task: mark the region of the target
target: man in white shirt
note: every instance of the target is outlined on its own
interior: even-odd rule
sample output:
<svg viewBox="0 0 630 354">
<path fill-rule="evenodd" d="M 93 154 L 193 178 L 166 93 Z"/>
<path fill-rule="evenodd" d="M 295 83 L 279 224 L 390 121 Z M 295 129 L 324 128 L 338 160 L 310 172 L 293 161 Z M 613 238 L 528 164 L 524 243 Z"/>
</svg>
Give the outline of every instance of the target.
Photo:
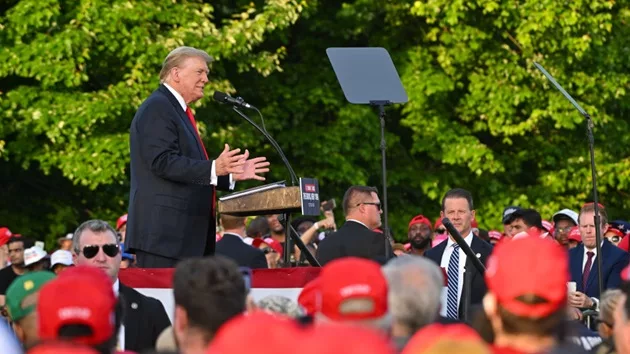
<svg viewBox="0 0 630 354">
<path fill-rule="evenodd" d="M 235 181 L 255 179 L 264 180 L 262 174 L 268 171 L 268 163 L 264 157 L 249 159 L 249 151 L 241 153 L 240 149 L 231 150 L 227 143 L 217 159 L 212 159 L 213 154 L 207 152 L 198 130 L 195 118 L 190 105 L 204 97 L 204 88 L 208 81 L 208 63 L 213 60 L 205 51 L 189 47 L 179 47 L 170 52 L 164 61 L 160 75 L 160 86 L 141 104 L 130 126 L 131 184 L 125 247 L 137 256 L 137 266 L 145 268 L 173 268 L 179 259 L 214 254 L 216 238 L 215 221 L 215 189 L 225 190 L 232 189 Z"/>
<path fill-rule="evenodd" d="M 569 250 L 569 257 L 571 277 L 571 281 L 576 283 L 576 291 L 569 294 L 569 304 L 575 308 L 584 309 L 596 309 L 600 298 L 598 275 L 598 268 L 595 225 L 594 216 L 594 203 L 584 204 L 580 211 L 578 220 L 582 243 L 576 247 Z M 602 274 L 603 290 L 618 288 L 621 284 L 621 271 L 628 265 L 629 259 L 628 253 L 618 248 L 603 237 L 608 224 L 608 215 L 604 206 L 600 206 L 600 222 L 599 226 L 602 238 L 601 252 L 603 253 L 602 262 Z"/>
<path fill-rule="evenodd" d="M 456 242 L 451 235 L 448 240 L 427 251 L 425 255 L 445 270 L 447 274 L 448 282 L 447 301 L 442 307 L 440 314 L 451 319 L 460 319 L 464 317 L 462 303 L 464 299 L 462 298 L 464 278 L 464 270 L 471 276 L 470 305 L 480 305 L 487 289 L 483 275 L 479 273 L 460 246 Z M 456 188 L 446 193 L 442 200 L 442 210 L 440 214 L 442 218 L 449 218 L 453 225 L 461 235 L 468 246 L 484 265 L 492 250 L 492 246 L 474 235 L 472 231 L 472 222 L 475 216 L 472 195 L 467 190 Z"/>
</svg>

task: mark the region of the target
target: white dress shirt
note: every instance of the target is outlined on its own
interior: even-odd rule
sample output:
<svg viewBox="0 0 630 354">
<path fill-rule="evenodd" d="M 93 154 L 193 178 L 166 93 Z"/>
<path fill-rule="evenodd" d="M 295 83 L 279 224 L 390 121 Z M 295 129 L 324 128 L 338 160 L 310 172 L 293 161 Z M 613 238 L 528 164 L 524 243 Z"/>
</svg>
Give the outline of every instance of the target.
<svg viewBox="0 0 630 354">
<path fill-rule="evenodd" d="M 594 254 L 593 258 L 592 256 L 591 270 L 593 269 L 593 265 L 595 265 L 595 261 L 597 256 L 597 248 L 595 247 L 594 249 L 590 250 L 585 247 L 584 246 L 584 251 L 582 269 L 582 274 L 583 274 L 588 258 L 587 252 L 593 252 Z"/>
<path fill-rule="evenodd" d="M 458 286 L 457 305 L 458 311 L 460 303 L 463 286 L 463 276 L 466 263 L 467 257 L 464 251 L 460 247 L 458 251 L 459 253 L 459 267 Z M 458 244 L 449 237 L 447 240 L 447 244 L 442 256 L 440 266 L 441 267 L 448 270 L 450 258 L 453 252 L 454 248 L 453 246 Z M 464 239 L 468 246 L 471 246 L 473 235 L 472 230 Z M 447 315 L 447 307 L 444 305 L 440 311 L 440 315 L 445 316 Z"/>
<path fill-rule="evenodd" d="M 163 84 L 175 97 L 180 104 L 183 110 L 186 111 L 187 107 L 186 103 L 184 99 L 177 91 L 167 84 L 163 82 Z M 211 175 L 211 185 L 217 186 L 218 182 L 218 178 L 216 172 L 215 160 L 212 160 Z M 231 191 L 235 187 L 235 183 L 232 179 L 232 174 L 229 174 L 230 186 Z"/>
<path fill-rule="evenodd" d="M 122 322 L 118 333 L 117 349 L 122 351 L 125 347 L 124 348 L 125 342 L 125 328 L 123 323 Z M 113 287 L 113 291 L 116 297 L 118 298 L 119 292 L 119 288 L 120 284 L 118 278 L 114 283 Z"/>
</svg>

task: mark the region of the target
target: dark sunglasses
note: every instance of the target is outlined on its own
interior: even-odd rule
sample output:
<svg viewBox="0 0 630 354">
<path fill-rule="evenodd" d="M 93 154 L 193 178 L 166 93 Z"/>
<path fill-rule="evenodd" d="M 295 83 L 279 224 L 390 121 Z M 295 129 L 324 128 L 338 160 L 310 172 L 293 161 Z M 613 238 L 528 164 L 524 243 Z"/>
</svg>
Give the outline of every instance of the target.
<svg viewBox="0 0 630 354">
<path fill-rule="evenodd" d="M 359 203 L 355 206 L 359 206 L 363 204 L 366 205 L 372 205 L 377 206 L 375 207 L 379 210 L 381 210 L 381 205 L 380 203 L 372 202 L 362 202 L 364 203 Z"/>
<path fill-rule="evenodd" d="M 436 229 L 436 233 L 438 234 L 442 234 L 446 232 L 446 229 L 441 228 L 437 228 L 439 229 Z"/>
<path fill-rule="evenodd" d="M 118 244 L 106 244 L 101 246 L 97 245 L 90 245 L 83 247 L 82 254 L 88 259 L 94 258 L 98 253 L 100 248 L 102 248 L 104 253 L 109 257 L 115 257 L 120 252 Z"/>
</svg>

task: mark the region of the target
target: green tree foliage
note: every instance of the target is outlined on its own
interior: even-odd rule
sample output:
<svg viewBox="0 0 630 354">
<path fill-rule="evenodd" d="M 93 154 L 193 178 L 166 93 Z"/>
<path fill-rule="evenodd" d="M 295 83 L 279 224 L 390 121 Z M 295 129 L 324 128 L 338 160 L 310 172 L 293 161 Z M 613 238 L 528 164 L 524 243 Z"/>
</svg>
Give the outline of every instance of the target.
<svg viewBox="0 0 630 354">
<path fill-rule="evenodd" d="M 583 119 L 532 65 L 539 61 L 594 117 L 600 197 L 615 218 L 627 218 L 630 170 L 626 92 L 630 72 L 626 58 L 630 38 L 628 1 L 558 1 L 547 0 L 507 2 L 488 0 L 428 0 L 424 1 L 358 0 L 348 2 L 295 0 L 241 1 L 88 1 L 20 0 L 0 8 L 0 161 L 3 200 L 16 201 L 0 208 L 0 221 L 23 233 L 54 238 L 90 216 L 113 220 L 125 210 L 128 190 L 128 126 L 138 105 L 156 86 L 160 63 L 168 52 L 181 44 L 203 48 L 215 57 L 209 93 L 216 89 L 240 94 L 262 109 L 267 127 L 283 147 L 298 175 L 319 178 L 323 198 L 336 197 L 339 201 L 349 184 L 380 185 L 379 121 L 375 110 L 346 103 L 324 51 L 333 46 L 383 46 L 390 51 L 410 99 L 408 104 L 388 108 L 387 127 L 390 222 L 398 239 L 404 239 L 407 221 L 417 213 L 438 217 L 440 196 L 451 187 L 464 187 L 474 192 L 480 225 L 497 229 L 504 205 L 536 206 L 546 218 L 561 207 L 577 208 L 591 198 L 589 160 Z M 218 151 L 224 141 L 270 158 L 274 168 L 267 180 L 287 179 L 288 175 L 269 144 L 236 115 L 207 98 L 195 105 L 208 151 Z"/>
</svg>

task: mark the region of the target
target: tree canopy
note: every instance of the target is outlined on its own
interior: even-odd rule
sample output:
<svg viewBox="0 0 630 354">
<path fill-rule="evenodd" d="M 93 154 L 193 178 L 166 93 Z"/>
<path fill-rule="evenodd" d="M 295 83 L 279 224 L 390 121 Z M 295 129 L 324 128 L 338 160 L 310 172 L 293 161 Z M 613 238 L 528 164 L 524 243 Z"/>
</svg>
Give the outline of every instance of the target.
<svg viewBox="0 0 630 354">
<path fill-rule="evenodd" d="M 128 188 L 128 127 L 138 106 L 157 86 L 161 63 L 168 52 L 181 44 L 204 49 L 214 57 L 207 97 L 194 105 L 208 151 L 218 152 L 224 141 L 272 160 L 269 182 L 289 177 L 271 146 L 256 131 L 229 110 L 211 101 L 212 90 L 237 93 L 261 109 L 268 129 L 284 149 L 298 175 L 319 178 L 322 198 L 340 198 L 351 184 L 366 184 L 381 187 L 378 114 L 371 107 L 347 104 L 324 51 L 329 47 L 381 46 L 390 52 L 409 97 L 408 104 L 387 107 L 389 220 L 397 239 L 405 239 L 407 222 L 418 213 L 437 218 L 441 196 L 450 188 L 461 187 L 472 190 L 481 227 L 499 228 L 502 209 L 510 204 L 537 208 L 546 219 L 562 207 L 577 209 L 591 198 L 589 160 L 584 119 L 532 64 L 540 62 L 593 117 L 600 198 L 613 218 L 627 218 L 630 175 L 627 90 L 630 72 L 626 58 L 630 42 L 630 9 L 627 1 L 557 1 L 431 0 L 423 1 L 359 0 L 343 2 L 324 0 L 210 1 L 102 1 L 19 0 L 0 5 L 0 173 L 2 203 L 0 224 L 8 225 L 13 231 L 51 241 L 90 217 L 112 220 L 126 211 Z"/>
</svg>

